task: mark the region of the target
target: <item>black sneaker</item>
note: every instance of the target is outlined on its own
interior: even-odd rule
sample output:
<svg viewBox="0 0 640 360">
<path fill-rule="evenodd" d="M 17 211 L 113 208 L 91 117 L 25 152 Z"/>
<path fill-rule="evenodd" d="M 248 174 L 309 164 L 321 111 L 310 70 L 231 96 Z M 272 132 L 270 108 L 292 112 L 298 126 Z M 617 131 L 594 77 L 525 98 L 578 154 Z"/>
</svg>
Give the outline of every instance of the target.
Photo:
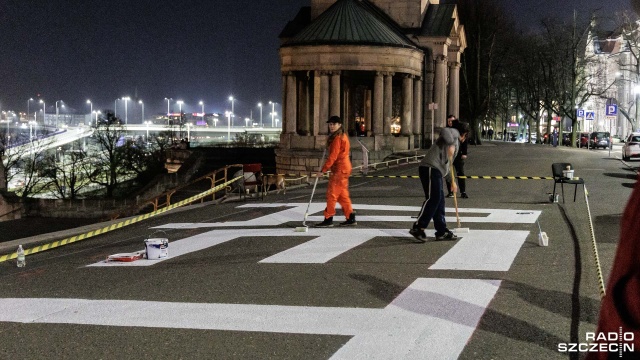
<svg viewBox="0 0 640 360">
<path fill-rule="evenodd" d="M 427 239 L 427 237 L 423 229 L 418 228 L 416 223 L 415 225 L 415 222 L 413 226 L 409 231 L 409 233 L 420 243 L 425 243 Z"/>
<path fill-rule="evenodd" d="M 453 198 L 454 196 L 455 195 L 451 192 L 450 192 L 445 196 L 448 198 Z"/>
<path fill-rule="evenodd" d="M 357 225 L 356 219 L 355 216 L 355 212 L 352 212 L 349 217 L 345 222 L 341 222 L 340 225 L 341 226 L 353 226 Z"/>
<path fill-rule="evenodd" d="M 457 240 L 458 238 L 454 233 L 450 231 L 446 231 L 443 235 L 438 236 L 437 234 L 436 236 L 436 240 L 439 241 Z"/>
<path fill-rule="evenodd" d="M 464 192 L 462 192 L 460 197 L 463 198 L 469 198 L 467 194 Z"/>
<path fill-rule="evenodd" d="M 319 223 L 314 225 L 314 227 L 324 228 L 325 227 L 333 227 L 333 217 L 328 217 L 330 218 L 325 218 L 323 222 Z"/>
</svg>

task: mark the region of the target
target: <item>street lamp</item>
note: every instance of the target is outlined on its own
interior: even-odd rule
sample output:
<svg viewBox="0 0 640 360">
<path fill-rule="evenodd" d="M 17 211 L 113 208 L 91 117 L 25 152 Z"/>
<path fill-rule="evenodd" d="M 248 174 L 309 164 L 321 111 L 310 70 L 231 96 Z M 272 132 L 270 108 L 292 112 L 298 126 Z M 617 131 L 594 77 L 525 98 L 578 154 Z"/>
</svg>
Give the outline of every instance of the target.
<svg viewBox="0 0 640 360">
<path fill-rule="evenodd" d="M 165 98 L 164 100 L 168 101 L 167 102 L 167 116 L 169 116 L 170 112 L 170 100 L 171 102 L 172 98 Z"/>
<path fill-rule="evenodd" d="M 228 142 L 230 142 L 231 141 L 230 136 L 230 132 L 231 116 L 231 112 L 227 111 L 226 110 L 225 114 L 228 118 Z"/>
<path fill-rule="evenodd" d="M 199 105 L 201 105 L 202 115 L 202 120 L 204 123 L 204 118 L 205 114 L 204 109 L 204 103 L 205 102 L 201 101 L 200 100 Z"/>
<path fill-rule="evenodd" d="M 127 101 L 131 100 L 130 99 L 130 97 L 123 97 L 122 100 L 124 100 L 125 104 L 125 125 L 128 125 L 128 118 L 127 105 Z"/>
<path fill-rule="evenodd" d="M 141 119 L 143 123 L 145 123 L 144 118 L 144 104 L 142 100 L 138 100 L 140 101 L 137 103 L 141 104 L 142 108 L 142 119 Z"/>
<path fill-rule="evenodd" d="M 101 114 L 101 111 L 93 111 L 91 112 L 96 114 L 95 115 L 96 129 L 98 126 L 98 114 Z"/>
<path fill-rule="evenodd" d="M 179 100 L 176 102 L 179 106 L 179 111 L 181 115 L 182 113 L 182 105 L 185 103 L 181 100 Z"/>
<path fill-rule="evenodd" d="M 117 101 L 121 99 L 119 98 L 117 98 L 114 102 L 114 118 L 117 117 Z"/>
<path fill-rule="evenodd" d="M 230 96 L 229 99 L 231 101 L 232 109 L 230 114 L 230 118 L 235 116 L 234 108 L 234 104 L 235 100 L 233 96 Z"/>
<path fill-rule="evenodd" d="M 90 104 L 90 119 L 91 117 L 92 112 L 93 114 L 93 109 L 91 100 L 88 99 L 86 102 L 88 104 Z"/>
<path fill-rule="evenodd" d="M 29 104 L 30 106 L 30 101 L 33 101 L 33 98 L 29 98 L 27 102 L 27 121 L 29 121 L 30 111 Z M 34 118 L 35 120 L 35 116 L 34 114 Z M 34 113 L 35 115 L 35 112 Z"/>
<path fill-rule="evenodd" d="M 38 102 L 43 104 L 43 126 L 45 125 L 46 111 L 46 105 L 45 103 L 41 98 Z"/>
<path fill-rule="evenodd" d="M 275 104 L 277 103 L 270 101 L 269 100 L 269 104 L 273 105 L 272 106 L 272 110 L 271 114 L 272 120 L 272 127 L 275 127 L 274 123 L 275 111 Z"/>
<path fill-rule="evenodd" d="M 245 127 L 249 127 L 248 126 L 250 119 L 251 118 L 245 118 Z"/>
<path fill-rule="evenodd" d="M 260 126 L 263 127 L 262 112 L 262 103 L 260 102 L 259 101 L 258 106 L 260 109 Z"/>
<path fill-rule="evenodd" d="M 146 137 L 145 139 L 148 146 L 149 143 L 148 139 L 149 135 L 149 125 L 153 122 L 149 121 L 144 121 L 144 124 L 146 124 Z"/>
<path fill-rule="evenodd" d="M 59 100 L 55 102 L 56 108 L 56 121 L 55 126 L 56 124 L 56 129 L 58 128 L 59 114 L 59 110 L 58 103 L 63 101 L 61 100 Z M 62 104 L 61 107 L 64 107 L 64 104 Z"/>
<path fill-rule="evenodd" d="M 214 127 L 217 127 L 218 115 L 216 112 L 213 116 L 214 116 Z"/>
</svg>

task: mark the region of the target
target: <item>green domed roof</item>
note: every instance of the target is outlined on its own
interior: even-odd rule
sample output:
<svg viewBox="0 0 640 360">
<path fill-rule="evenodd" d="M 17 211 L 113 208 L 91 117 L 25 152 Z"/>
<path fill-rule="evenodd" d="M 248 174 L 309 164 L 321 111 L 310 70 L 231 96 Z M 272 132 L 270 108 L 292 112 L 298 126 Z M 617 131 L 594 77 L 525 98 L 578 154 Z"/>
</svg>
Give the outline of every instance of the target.
<svg viewBox="0 0 640 360">
<path fill-rule="evenodd" d="M 282 46 L 305 45 L 375 45 L 399 47 L 416 47 L 409 39 L 383 19 L 373 10 L 373 5 L 366 0 L 339 0 L 330 7 L 291 39 Z"/>
</svg>

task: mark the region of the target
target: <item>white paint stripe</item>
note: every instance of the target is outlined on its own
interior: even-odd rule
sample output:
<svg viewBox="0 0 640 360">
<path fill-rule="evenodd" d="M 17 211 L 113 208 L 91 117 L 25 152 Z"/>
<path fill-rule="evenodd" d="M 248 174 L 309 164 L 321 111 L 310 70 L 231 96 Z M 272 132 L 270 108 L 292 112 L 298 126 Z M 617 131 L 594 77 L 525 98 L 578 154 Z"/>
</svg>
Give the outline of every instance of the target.
<svg viewBox="0 0 640 360">
<path fill-rule="evenodd" d="M 218 304 L 161 302 L 121 300 L 104 300 L 25 298 L 0 299 L 0 321 L 8 322 L 68 324 L 186 329 L 200 329 L 307 334 L 321 334 L 355 336 L 332 356 L 336 359 L 354 359 L 358 358 L 375 359 L 410 358 L 423 359 L 427 353 L 429 358 L 457 358 L 470 338 L 485 310 L 500 286 L 499 280 L 438 279 L 420 278 L 415 281 L 384 309 L 279 306 L 273 305 Z"/>
<path fill-rule="evenodd" d="M 244 205 L 240 208 L 256 207 L 261 208 L 288 207 L 282 211 L 245 221 L 236 221 L 209 223 L 173 223 L 162 225 L 155 228 L 177 228 L 181 229 L 188 228 L 244 227 L 267 226 L 275 226 L 290 222 L 302 222 L 308 204 L 290 203 L 288 204 L 266 204 Z M 483 216 L 461 216 L 461 223 L 514 223 L 531 224 L 535 223 L 542 211 L 532 210 L 493 209 L 459 208 L 459 213 L 487 214 Z M 420 211 L 421 206 L 399 206 L 354 204 L 353 208 L 357 210 L 370 210 L 383 211 L 387 213 L 395 211 L 413 212 L 416 214 L 403 216 L 387 215 L 357 215 L 357 222 L 415 222 L 414 216 Z M 321 213 L 325 207 L 325 203 L 312 203 L 309 210 L 309 214 Z M 307 222 L 319 222 L 323 220 L 323 215 L 316 215 L 307 217 Z M 446 218 L 446 222 L 456 222 L 456 217 L 452 215 Z M 451 214 L 455 214 L 455 208 L 445 208 L 445 211 Z"/>
<path fill-rule="evenodd" d="M 444 255 L 437 260 L 429 269 L 432 270 L 475 270 L 498 271 L 508 271 L 519 250 L 529 234 L 529 231 L 503 230 L 470 230 L 469 234 L 461 234 L 462 238 Z"/>
<path fill-rule="evenodd" d="M 348 229 L 346 232 L 344 228 L 337 229 L 313 229 L 322 231 L 323 235 L 297 246 L 260 261 L 262 263 L 325 263 L 347 251 L 352 249 L 377 236 L 392 236 L 411 237 L 407 230 L 388 231 L 384 232 L 376 229 Z"/>
<path fill-rule="evenodd" d="M 410 237 L 408 230 L 398 229 L 385 230 L 349 228 L 330 229 L 310 228 L 307 233 L 297 232 L 290 228 L 276 228 L 274 229 L 235 229 L 215 230 L 179 240 L 170 242 L 168 249 L 169 257 L 156 260 L 143 259 L 131 262 L 111 262 L 103 261 L 89 265 L 91 267 L 127 267 L 150 266 L 182 255 L 212 247 L 240 237 L 310 237 L 323 239 L 316 241 L 312 240 L 310 245 L 305 249 L 305 244 L 300 245 L 301 249 L 292 252 L 297 256 L 289 255 L 281 256 L 279 260 L 265 262 L 284 263 L 284 259 L 289 258 L 289 263 L 324 263 L 345 252 L 376 236 Z M 360 240 L 354 241 L 344 241 L 351 238 Z M 306 261 L 301 260 L 304 252 Z"/>
</svg>

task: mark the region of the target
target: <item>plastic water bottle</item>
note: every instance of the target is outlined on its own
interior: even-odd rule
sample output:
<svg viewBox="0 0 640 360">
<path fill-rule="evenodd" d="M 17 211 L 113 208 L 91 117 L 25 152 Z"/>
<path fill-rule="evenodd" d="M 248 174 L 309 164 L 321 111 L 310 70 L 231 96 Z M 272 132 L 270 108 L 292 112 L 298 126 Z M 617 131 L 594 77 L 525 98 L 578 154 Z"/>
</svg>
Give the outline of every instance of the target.
<svg viewBox="0 0 640 360">
<path fill-rule="evenodd" d="M 25 254 L 21 244 L 18 248 L 17 251 L 17 266 L 20 267 L 24 267 L 26 264 Z"/>
</svg>

